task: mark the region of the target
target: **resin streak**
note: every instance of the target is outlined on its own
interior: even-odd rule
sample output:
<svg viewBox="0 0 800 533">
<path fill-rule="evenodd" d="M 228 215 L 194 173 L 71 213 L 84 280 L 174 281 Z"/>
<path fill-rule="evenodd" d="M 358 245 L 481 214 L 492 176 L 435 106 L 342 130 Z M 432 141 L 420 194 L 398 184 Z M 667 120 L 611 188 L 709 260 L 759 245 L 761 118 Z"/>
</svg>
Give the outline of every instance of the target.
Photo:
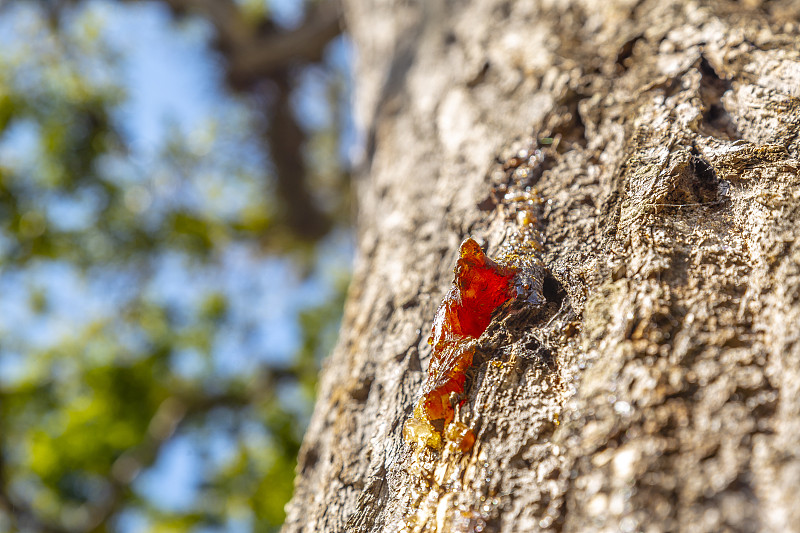
<svg viewBox="0 0 800 533">
<path fill-rule="evenodd" d="M 405 429 L 406 440 L 421 442 L 436 448 L 441 444 L 441 435 L 433 429 L 432 421 L 443 420 L 445 425 L 453 421 L 454 411 L 450 398 L 451 393 L 463 393 L 466 380 L 466 372 L 472 365 L 474 352 L 473 341 L 482 334 L 490 323 L 493 311 L 514 296 L 513 281 L 516 274 L 515 269 L 497 264 L 486 256 L 478 244 L 473 239 L 466 239 L 460 246 L 460 257 L 456 265 L 454 282 L 436 313 L 429 342 L 434 348 L 422 397 Z M 471 446 L 473 438 L 471 432 L 464 435 L 458 447 L 464 448 L 465 441 Z M 446 431 L 446 437 L 460 432 Z"/>
</svg>

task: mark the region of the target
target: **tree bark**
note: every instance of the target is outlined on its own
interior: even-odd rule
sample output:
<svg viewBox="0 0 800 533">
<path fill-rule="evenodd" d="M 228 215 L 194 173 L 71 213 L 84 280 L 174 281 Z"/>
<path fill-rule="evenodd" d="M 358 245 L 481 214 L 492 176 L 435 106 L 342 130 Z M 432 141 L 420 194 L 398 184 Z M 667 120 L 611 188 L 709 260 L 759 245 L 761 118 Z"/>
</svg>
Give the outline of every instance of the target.
<svg viewBox="0 0 800 533">
<path fill-rule="evenodd" d="M 295 492 L 284 531 L 800 531 L 800 267 L 798 162 L 800 143 L 800 45 L 797 2 L 568 1 L 350 1 L 346 12 L 358 53 L 357 115 L 368 133 L 364 169 L 359 181 L 358 254 L 339 343 L 323 370 L 316 409 L 300 455 Z M 434 450 L 404 442 L 402 429 L 418 398 L 432 351 L 426 342 L 435 311 L 450 282 L 460 240 L 471 235 L 485 244 L 491 257 L 506 245 L 543 262 L 545 306 L 515 316 L 498 315 L 479 341 L 483 362 L 475 366 L 457 415 L 478 437 L 471 451 Z M 521 249 L 519 235 L 527 231 L 544 240 L 542 250 Z"/>
</svg>

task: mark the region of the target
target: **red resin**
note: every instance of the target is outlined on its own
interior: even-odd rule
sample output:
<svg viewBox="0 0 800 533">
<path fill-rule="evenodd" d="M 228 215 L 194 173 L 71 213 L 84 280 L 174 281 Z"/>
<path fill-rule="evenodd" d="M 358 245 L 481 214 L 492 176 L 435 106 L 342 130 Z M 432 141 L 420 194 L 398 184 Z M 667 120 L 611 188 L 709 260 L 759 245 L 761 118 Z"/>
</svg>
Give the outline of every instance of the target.
<svg viewBox="0 0 800 533">
<path fill-rule="evenodd" d="M 421 401 L 425 417 L 430 421 L 444 419 L 447 424 L 453 419 L 454 411 L 450 403 L 450 393 L 463 393 L 466 379 L 465 371 L 472 365 L 474 351 L 469 341 L 480 337 L 490 323 L 492 312 L 514 295 L 513 279 L 516 274 L 516 269 L 499 265 L 487 257 L 473 239 L 466 239 L 460 246 L 460 258 L 456 265 L 454 283 L 436 313 L 429 342 L 434 349 Z"/>
</svg>

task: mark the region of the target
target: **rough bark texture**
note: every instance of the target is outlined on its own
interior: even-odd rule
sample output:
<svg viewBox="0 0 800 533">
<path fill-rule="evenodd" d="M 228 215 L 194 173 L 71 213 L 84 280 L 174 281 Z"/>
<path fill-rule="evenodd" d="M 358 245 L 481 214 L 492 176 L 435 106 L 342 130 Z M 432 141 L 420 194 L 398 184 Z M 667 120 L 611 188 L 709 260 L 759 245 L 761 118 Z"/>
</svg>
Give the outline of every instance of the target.
<svg viewBox="0 0 800 533">
<path fill-rule="evenodd" d="M 297 483 L 284 531 L 800 531 L 800 186 L 800 43 L 795 2 L 559 1 L 408 2 L 352 0 L 348 7 L 349 27 L 358 48 L 358 113 L 369 134 L 365 170 L 359 188 L 359 253 L 339 344 L 322 373 L 317 407 L 301 453 Z M 523 230 L 544 237 L 543 251 L 520 250 L 542 258 L 547 305 L 530 313 L 497 317 L 479 342 L 485 361 L 476 367 L 458 416 L 478 438 L 470 453 L 419 448 L 404 443 L 401 430 L 418 397 L 431 351 L 426 342 L 435 310 L 451 279 L 458 243 L 469 234 L 486 243 L 491 257 Z"/>
</svg>

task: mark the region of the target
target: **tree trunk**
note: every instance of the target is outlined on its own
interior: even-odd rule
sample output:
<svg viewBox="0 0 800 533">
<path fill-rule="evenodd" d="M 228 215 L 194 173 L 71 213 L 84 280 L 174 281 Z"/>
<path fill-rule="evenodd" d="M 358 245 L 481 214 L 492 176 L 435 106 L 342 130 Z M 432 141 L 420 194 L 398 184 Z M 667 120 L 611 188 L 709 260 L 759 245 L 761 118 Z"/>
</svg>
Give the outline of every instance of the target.
<svg viewBox="0 0 800 533">
<path fill-rule="evenodd" d="M 408 2 L 351 0 L 346 10 L 358 53 L 357 115 L 368 131 L 363 177 L 359 182 L 358 255 L 339 342 L 322 375 L 317 406 L 300 455 L 295 494 L 284 531 L 800 531 L 800 269 L 798 159 L 800 140 L 800 44 L 797 2 L 719 1 L 707 4 L 664 0 Z M 432 352 L 427 340 L 435 312 L 450 283 L 460 241 L 469 234 L 485 244 L 492 258 L 504 246 L 545 265 L 541 281 L 547 303 L 520 314 L 499 313 L 478 342 L 481 356 L 473 369 L 456 416 L 477 436 L 471 450 L 435 449 L 403 441 L 403 426 L 417 402 Z M 544 246 L 524 246 L 523 233 Z"/>
</svg>

